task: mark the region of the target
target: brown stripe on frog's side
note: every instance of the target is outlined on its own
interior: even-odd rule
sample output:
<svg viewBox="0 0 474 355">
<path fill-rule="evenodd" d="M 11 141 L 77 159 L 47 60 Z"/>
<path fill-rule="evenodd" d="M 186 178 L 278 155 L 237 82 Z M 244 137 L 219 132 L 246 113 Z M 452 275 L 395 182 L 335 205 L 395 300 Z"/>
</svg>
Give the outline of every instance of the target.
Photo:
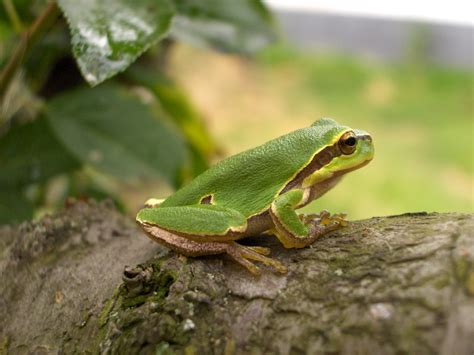
<svg viewBox="0 0 474 355">
<path fill-rule="evenodd" d="M 325 148 L 319 152 L 314 156 L 309 164 L 301 171 L 297 174 L 295 178 L 288 182 L 280 194 L 290 190 L 295 187 L 300 185 L 304 179 L 317 171 L 330 163 L 333 159 L 343 155 L 339 145 L 339 140 L 332 145 Z M 367 140 L 372 141 L 371 135 L 356 135 L 357 140 Z M 345 174 L 349 171 L 344 171 Z"/>
<path fill-rule="evenodd" d="M 304 179 L 328 164 L 335 158 L 341 156 L 342 153 L 339 147 L 339 142 L 335 142 L 334 144 L 323 149 L 314 156 L 309 164 L 295 176 L 295 178 L 289 182 L 287 184 L 283 189 L 280 194 L 282 194 L 288 191 L 297 186 L 301 185 Z"/>
</svg>

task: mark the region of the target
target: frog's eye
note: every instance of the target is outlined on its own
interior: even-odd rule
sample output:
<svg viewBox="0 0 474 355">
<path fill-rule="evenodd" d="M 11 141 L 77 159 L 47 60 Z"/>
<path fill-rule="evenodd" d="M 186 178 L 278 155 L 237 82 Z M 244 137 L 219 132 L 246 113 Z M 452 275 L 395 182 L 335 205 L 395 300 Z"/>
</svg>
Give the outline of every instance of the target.
<svg viewBox="0 0 474 355">
<path fill-rule="evenodd" d="M 338 144 L 340 149 L 343 154 L 348 155 L 353 153 L 356 149 L 357 143 L 357 139 L 354 133 L 352 132 L 346 132 L 340 139 Z"/>
</svg>

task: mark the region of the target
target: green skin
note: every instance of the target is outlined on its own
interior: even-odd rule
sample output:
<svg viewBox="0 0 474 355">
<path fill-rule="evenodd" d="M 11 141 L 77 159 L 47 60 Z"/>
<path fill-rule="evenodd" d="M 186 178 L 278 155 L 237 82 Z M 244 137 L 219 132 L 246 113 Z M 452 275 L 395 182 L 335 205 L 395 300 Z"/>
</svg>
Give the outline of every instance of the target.
<svg viewBox="0 0 474 355">
<path fill-rule="evenodd" d="M 317 121 L 309 127 L 300 129 L 272 140 L 260 146 L 230 157 L 218 163 L 164 200 L 151 199 L 137 215 L 136 220 L 150 238 L 186 256 L 196 256 L 226 253 L 252 273 L 259 274 L 259 269 L 251 260 L 258 261 L 270 266 L 281 272 L 286 272 L 285 265 L 265 256 L 270 252 L 267 248 L 242 246 L 234 241 L 239 239 L 270 232 L 278 238 L 285 248 L 301 248 L 310 245 L 319 237 L 345 225 L 344 214 L 332 215 L 325 211 L 311 215 L 299 215 L 294 211 L 321 196 L 337 184 L 344 174 L 362 167 L 372 160 L 374 153 L 372 139 L 368 133 L 341 125 L 331 119 L 325 118 Z"/>
</svg>

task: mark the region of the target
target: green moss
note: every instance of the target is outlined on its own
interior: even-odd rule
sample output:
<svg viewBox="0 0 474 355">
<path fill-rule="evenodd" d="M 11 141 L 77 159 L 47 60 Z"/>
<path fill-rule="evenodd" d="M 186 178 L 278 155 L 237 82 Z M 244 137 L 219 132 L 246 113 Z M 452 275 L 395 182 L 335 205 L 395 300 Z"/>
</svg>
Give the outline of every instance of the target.
<svg viewBox="0 0 474 355">
<path fill-rule="evenodd" d="M 236 353 L 236 341 L 232 338 L 227 338 L 224 350 L 224 354 L 227 355 L 232 355 Z M 253 353 L 257 353 L 257 354 L 261 352 L 261 348 L 258 349 L 258 350 L 250 352 Z"/>
<path fill-rule="evenodd" d="M 170 270 L 162 271 L 160 270 L 161 266 L 161 261 L 155 261 L 148 265 L 144 265 L 143 268 L 151 266 L 152 270 L 152 274 L 151 279 L 142 285 L 143 288 L 139 295 L 131 295 L 125 284 L 120 287 L 120 292 L 123 298 L 122 307 L 127 308 L 131 308 L 139 306 L 147 302 L 151 302 L 161 304 L 166 296 L 168 295 L 169 289 L 176 279 L 176 274 Z"/>
<path fill-rule="evenodd" d="M 9 338 L 8 336 L 4 336 L 0 341 L 0 355 L 4 355 L 8 354 L 9 342 Z"/>
<path fill-rule="evenodd" d="M 160 342 L 156 347 L 155 355 L 174 355 L 175 353 L 171 348 L 168 342 Z"/>
<path fill-rule="evenodd" d="M 163 312 L 170 286 L 174 283 L 176 276 L 174 272 L 161 269 L 162 260 L 154 260 L 137 267 L 143 270 L 143 274 L 138 273 L 137 279 L 133 279 L 132 288 L 128 288 L 130 284 L 124 283 L 116 289 L 113 296 L 105 303 L 98 318 L 99 331 L 97 335 L 95 344 L 90 353 L 108 352 L 117 353 L 143 352 L 147 353 L 154 352 L 158 354 L 173 354 L 170 344 L 179 344 L 184 345 L 189 342 L 189 336 L 182 330 L 180 318 L 174 317 L 174 313 Z M 153 312 L 162 310 L 160 316 L 156 316 Z M 158 344 L 156 350 L 151 344 Z M 148 313 L 148 317 L 143 316 Z"/>
<path fill-rule="evenodd" d="M 440 290 L 446 287 L 450 284 L 450 280 L 449 276 L 445 275 L 442 275 L 444 276 L 438 278 L 433 282 L 433 286 L 437 289 Z"/>
<path fill-rule="evenodd" d="M 472 265 L 471 264 L 471 260 L 465 256 L 464 256 L 455 260 L 454 269 L 455 276 L 458 281 L 462 283 L 466 280 L 470 271 Z"/>
<path fill-rule="evenodd" d="M 472 296 L 474 296 L 474 272 L 470 272 L 466 279 L 465 286 L 468 293 Z"/>
<path fill-rule="evenodd" d="M 147 301 L 150 296 L 147 294 L 145 295 L 139 295 L 134 297 L 126 298 L 124 300 L 122 304 L 123 307 L 126 308 L 131 308 L 139 306 L 143 304 Z"/>
<path fill-rule="evenodd" d="M 132 328 L 143 320 L 143 315 L 139 312 L 135 312 L 134 309 L 128 309 L 127 311 L 123 312 L 120 313 L 120 318 L 117 323 L 121 331 L 127 331 L 127 330 Z"/>
<path fill-rule="evenodd" d="M 107 336 L 108 330 L 107 332 L 107 327 L 103 326 L 104 327 L 99 328 L 99 330 L 94 341 L 95 342 L 91 342 L 91 346 L 87 351 L 86 349 L 85 353 L 93 354 L 97 354 L 101 353 L 100 348 L 101 350 L 101 344 L 103 343 Z"/>
<path fill-rule="evenodd" d="M 351 259 L 350 261 L 349 258 L 343 257 L 332 257 L 327 261 L 329 261 L 328 265 L 332 271 L 335 271 L 340 269 L 343 273 L 344 272 L 350 269 L 352 265 Z"/>
<path fill-rule="evenodd" d="M 360 258 L 374 253 L 374 251 L 368 250 L 366 244 L 363 248 L 356 243 L 356 244 L 344 246 L 348 249 L 346 254 L 338 253 L 338 256 L 329 257 L 328 264 L 329 267 L 332 272 L 337 272 L 337 270 L 342 270 L 343 275 L 347 276 L 353 274 L 356 269 L 361 266 L 368 267 L 371 260 L 365 260 L 368 258 L 364 258 L 364 262 L 362 265 Z"/>
<path fill-rule="evenodd" d="M 89 343 L 91 344 L 84 353 L 96 354 L 101 353 L 100 348 L 102 344 L 106 338 L 108 333 L 108 328 L 105 326 L 108 324 L 112 311 L 117 304 L 120 304 L 120 300 L 119 291 L 116 287 L 112 296 L 106 301 L 99 314 L 97 320 L 98 331 L 93 342 Z"/>
<path fill-rule="evenodd" d="M 190 345 L 184 348 L 184 354 L 187 355 L 194 355 L 198 354 L 198 353 L 195 348 L 194 346 Z"/>
<path fill-rule="evenodd" d="M 101 327 L 101 328 L 107 324 L 109 317 L 109 315 L 115 304 L 117 300 L 118 293 L 118 289 L 115 289 L 113 296 L 109 299 L 106 302 L 101 311 L 99 315 L 98 322 L 99 327 Z"/>
</svg>

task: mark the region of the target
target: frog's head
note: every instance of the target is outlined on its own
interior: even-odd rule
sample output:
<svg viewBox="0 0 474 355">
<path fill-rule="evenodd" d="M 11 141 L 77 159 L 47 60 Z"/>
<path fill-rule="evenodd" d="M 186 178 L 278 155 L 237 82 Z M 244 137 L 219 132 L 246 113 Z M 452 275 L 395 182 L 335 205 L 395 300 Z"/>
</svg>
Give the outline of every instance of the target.
<svg viewBox="0 0 474 355">
<path fill-rule="evenodd" d="M 359 168 L 366 165 L 373 159 L 374 153 L 374 147 L 372 138 L 368 132 L 358 129 L 350 130 L 347 130 L 338 137 L 337 144 L 337 149 L 341 155 L 335 157 L 327 167 L 329 169 L 333 172 L 348 172 Z"/>
<path fill-rule="evenodd" d="M 318 162 L 316 170 L 304 180 L 303 186 L 311 186 L 327 180 L 337 180 L 347 173 L 363 167 L 373 159 L 374 153 L 374 147 L 372 139 L 368 132 L 358 129 L 352 129 L 346 126 L 339 125 L 337 122 L 331 119 L 320 119 L 312 125 L 324 138 L 325 144 L 315 153 L 314 160 Z"/>
</svg>

